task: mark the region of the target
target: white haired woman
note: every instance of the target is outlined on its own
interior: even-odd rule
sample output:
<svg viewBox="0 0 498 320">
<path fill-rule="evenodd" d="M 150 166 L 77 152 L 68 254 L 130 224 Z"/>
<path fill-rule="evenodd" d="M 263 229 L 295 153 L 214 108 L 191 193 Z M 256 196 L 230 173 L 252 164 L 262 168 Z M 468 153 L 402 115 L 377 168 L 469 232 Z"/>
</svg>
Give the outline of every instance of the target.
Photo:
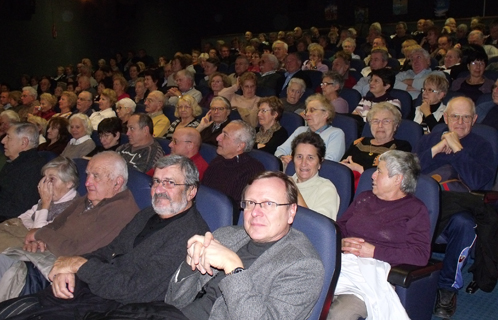
<svg viewBox="0 0 498 320">
<path fill-rule="evenodd" d="M 75 114 L 70 118 L 69 123 L 69 130 L 72 136 L 72 138 L 64 150 L 61 155 L 67 157 L 71 159 L 77 158 L 81 158 L 85 156 L 95 149 L 96 146 L 94 142 L 91 138 L 92 129 L 92 125 L 88 117 L 84 114 Z"/>
</svg>

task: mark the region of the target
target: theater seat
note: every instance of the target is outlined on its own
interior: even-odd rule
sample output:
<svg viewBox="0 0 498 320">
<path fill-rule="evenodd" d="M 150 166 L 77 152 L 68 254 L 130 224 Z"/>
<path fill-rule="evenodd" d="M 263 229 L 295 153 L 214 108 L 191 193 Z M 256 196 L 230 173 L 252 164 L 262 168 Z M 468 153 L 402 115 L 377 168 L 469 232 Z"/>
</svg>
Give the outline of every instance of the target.
<svg viewBox="0 0 498 320">
<path fill-rule="evenodd" d="M 211 231 L 213 231 L 224 226 L 228 226 L 233 224 L 233 204 L 226 195 L 218 191 L 203 185 L 200 185 L 195 200 L 196 207 L 208 225 Z"/>
</svg>

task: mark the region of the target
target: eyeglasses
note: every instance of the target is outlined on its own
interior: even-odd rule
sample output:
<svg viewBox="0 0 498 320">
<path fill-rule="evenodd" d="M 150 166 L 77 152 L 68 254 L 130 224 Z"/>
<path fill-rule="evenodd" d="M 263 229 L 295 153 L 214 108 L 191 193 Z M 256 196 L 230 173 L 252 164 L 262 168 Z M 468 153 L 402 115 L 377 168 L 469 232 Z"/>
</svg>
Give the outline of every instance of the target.
<svg viewBox="0 0 498 320">
<path fill-rule="evenodd" d="M 220 112 L 227 109 L 228 108 L 222 107 L 212 107 L 209 109 L 213 112 L 215 112 L 220 111 Z"/>
<path fill-rule="evenodd" d="M 304 112 L 304 114 L 308 114 L 308 113 L 312 114 L 316 112 L 317 111 L 324 111 L 324 112 L 327 110 L 321 109 L 309 108 L 311 109 L 306 109 Z"/>
<path fill-rule="evenodd" d="M 156 188 L 161 184 L 164 188 L 168 189 L 172 189 L 177 186 L 183 185 L 188 186 L 190 186 L 190 184 L 184 184 L 176 183 L 173 181 L 169 179 L 159 180 L 161 179 L 153 178 L 151 184 L 150 182 L 150 187 L 152 188 Z"/>
<path fill-rule="evenodd" d="M 423 93 L 427 91 L 427 92 L 432 93 L 439 93 L 442 91 L 438 90 L 430 89 L 422 88 L 421 91 Z"/>
<path fill-rule="evenodd" d="M 292 204 L 290 203 L 279 204 L 271 201 L 267 201 L 259 203 L 249 200 L 244 200 L 240 202 L 240 207 L 245 210 L 250 210 L 250 211 L 254 210 L 255 206 L 259 205 L 262 210 L 267 211 L 275 210 L 277 207 L 282 206 L 287 206 Z"/>
<path fill-rule="evenodd" d="M 273 110 L 269 109 L 259 109 L 258 112 L 259 113 L 267 114 L 265 113 L 270 112 Z"/>
<path fill-rule="evenodd" d="M 395 121 L 392 119 L 381 119 L 383 120 L 378 119 L 374 119 L 370 121 L 370 124 L 373 125 L 378 126 L 381 122 L 385 127 L 385 125 L 389 125 Z"/>
<path fill-rule="evenodd" d="M 474 66 L 484 66 L 485 64 L 485 62 L 483 61 L 472 61 L 470 64 Z"/>
<path fill-rule="evenodd" d="M 336 83 L 332 82 L 324 82 L 320 83 L 320 86 L 334 85 Z"/>
<path fill-rule="evenodd" d="M 157 101 L 151 98 L 148 98 L 144 101 L 149 102 L 155 102 Z"/>
<path fill-rule="evenodd" d="M 172 142 L 174 145 L 177 145 L 181 142 L 190 143 L 193 141 L 181 141 L 174 138 L 173 137 Z"/>
<path fill-rule="evenodd" d="M 448 116 L 450 121 L 453 122 L 459 122 L 461 118 L 464 123 L 469 123 L 472 121 L 473 117 L 472 115 L 464 115 L 452 114 Z"/>
<path fill-rule="evenodd" d="M 177 109 L 180 110 L 186 110 L 191 109 L 191 106 L 185 105 L 181 106 L 177 106 Z"/>
</svg>

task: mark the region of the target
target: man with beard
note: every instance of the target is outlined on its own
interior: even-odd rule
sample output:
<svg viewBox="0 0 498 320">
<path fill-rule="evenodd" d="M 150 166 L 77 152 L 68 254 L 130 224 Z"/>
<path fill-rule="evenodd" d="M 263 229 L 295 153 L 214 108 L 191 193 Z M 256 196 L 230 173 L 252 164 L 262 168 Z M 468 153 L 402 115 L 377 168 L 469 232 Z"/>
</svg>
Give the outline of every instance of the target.
<svg viewBox="0 0 498 320">
<path fill-rule="evenodd" d="M 0 319 L 17 315 L 23 318 L 37 317 L 39 319 L 75 319 L 89 311 L 107 312 L 127 303 L 147 303 L 163 301 L 167 291 L 167 285 L 172 275 L 184 259 L 187 240 L 195 234 L 203 234 L 209 230 L 206 224 L 193 204 L 199 182 L 198 172 L 192 161 L 183 156 L 173 155 L 164 157 L 157 161 L 151 185 L 152 206 L 141 211 L 135 217 L 110 244 L 91 253 L 80 256 L 65 256 L 57 259 L 49 275 L 52 286 L 38 294 L 7 301 L 0 305 Z"/>
</svg>

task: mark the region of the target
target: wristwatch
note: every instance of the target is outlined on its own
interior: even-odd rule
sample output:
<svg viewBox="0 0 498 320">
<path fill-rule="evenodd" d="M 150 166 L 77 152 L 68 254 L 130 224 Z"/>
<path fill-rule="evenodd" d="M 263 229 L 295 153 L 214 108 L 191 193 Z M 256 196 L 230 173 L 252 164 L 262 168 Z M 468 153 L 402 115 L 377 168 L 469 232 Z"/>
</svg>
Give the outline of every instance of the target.
<svg viewBox="0 0 498 320">
<path fill-rule="evenodd" d="M 235 274 L 240 273 L 245 270 L 245 269 L 241 267 L 238 267 L 236 268 L 230 272 L 225 275 L 229 276 L 227 275 L 231 275 Z"/>
</svg>

